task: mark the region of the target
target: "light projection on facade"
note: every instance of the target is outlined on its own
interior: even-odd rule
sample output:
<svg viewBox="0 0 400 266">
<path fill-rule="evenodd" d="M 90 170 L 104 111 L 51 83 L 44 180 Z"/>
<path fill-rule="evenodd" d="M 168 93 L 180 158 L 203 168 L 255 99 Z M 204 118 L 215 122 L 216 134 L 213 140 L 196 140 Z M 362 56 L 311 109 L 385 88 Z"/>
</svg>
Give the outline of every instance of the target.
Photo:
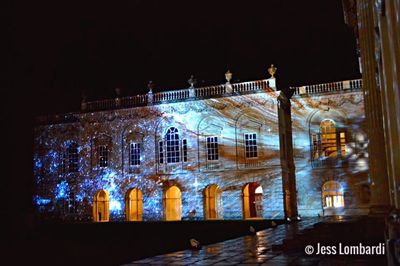
<svg viewBox="0 0 400 266">
<path fill-rule="evenodd" d="M 256 81 L 197 88 L 191 87 L 187 89 L 93 102 L 82 102 L 82 112 L 43 118 L 39 118 L 35 131 L 34 173 L 36 180 L 36 194 L 33 200 L 40 215 L 64 220 L 105 222 L 122 220 L 135 221 L 195 219 L 237 219 L 284 218 L 284 212 L 277 107 L 277 98 L 280 92 L 267 84 L 275 84 L 275 80 Z M 295 164 L 299 215 L 306 216 L 327 215 L 326 208 L 335 208 L 337 213 L 365 213 L 369 206 L 368 155 L 367 151 L 368 141 L 365 136 L 363 100 L 360 80 L 355 80 L 292 88 L 294 95 L 291 100 L 292 116 L 293 151 Z M 332 180 L 340 189 L 334 195 L 323 185 Z"/>
</svg>

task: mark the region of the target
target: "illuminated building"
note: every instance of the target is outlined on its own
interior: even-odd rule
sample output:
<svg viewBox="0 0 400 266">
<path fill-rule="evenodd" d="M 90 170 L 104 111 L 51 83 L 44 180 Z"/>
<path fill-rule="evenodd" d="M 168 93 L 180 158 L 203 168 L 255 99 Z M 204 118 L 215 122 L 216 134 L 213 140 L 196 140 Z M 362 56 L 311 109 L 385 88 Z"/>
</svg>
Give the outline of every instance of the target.
<svg viewBox="0 0 400 266">
<path fill-rule="evenodd" d="M 35 133 L 34 169 L 37 191 L 34 199 L 39 213 L 46 218 L 104 221 L 123 220 L 239 219 L 274 218 L 342 214 L 364 214 L 369 211 L 368 142 L 366 135 L 361 79 L 298 87 L 287 89 L 292 99 L 276 88 L 274 74 L 269 71 L 272 77 L 264 80 L 230 84 L 231 73 L 226 73 L 227 83 L 222 85 L 195 88 L 193 79 L 189 80 L 191 86 L 187 89 L 153 93 L 150 85 L 148 94 L 91 102 L 82 101 L 82 112 L 38 118 Z"/>
</svg>

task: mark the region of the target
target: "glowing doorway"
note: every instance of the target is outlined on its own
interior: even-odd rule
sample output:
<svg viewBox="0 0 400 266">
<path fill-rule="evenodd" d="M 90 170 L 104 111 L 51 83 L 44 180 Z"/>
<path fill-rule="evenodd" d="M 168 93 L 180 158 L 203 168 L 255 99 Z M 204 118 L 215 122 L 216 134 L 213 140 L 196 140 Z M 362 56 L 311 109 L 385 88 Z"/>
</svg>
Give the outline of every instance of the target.
<svg viewBox="0 0 400 266">
<path fill-rule="evenodd" d="M 142 201 L 142 193 L 139 189 L 135 188 L 133 188 L 128 190 L 125 197 L 125 208 L 126 220 L 129 221 L 142 221 L 143 208 Z"/>
<path fill-rule="evenodd" d="M 221 191 L 217 185 L 213 184 L 208 186 L 204 189 L 204 217 L 206 220 L 213 219 L 221 219 L 222 217 L 221 213 L 222 209 L 222 201 L 221 196 L 222 192 Z"/>
<path fill-rule="evenodd" d="M 181 193 L 180 189 L 176 186 L 172 186 L 165 191 L 163 200 L 164 206 L 164 219 L 167 221 L 172 221 L 181 220 L 181 214 L 182 210 L 181 201 Z"/>
<path fill-rule="evenodd" d="M 95 193 L 94 197 L 93 208 L 93 220 L 96 222 L 108 222 L 109 220 L 109 196 L 107 191 L 103 190 L 100 190 Z"/>
<path fill-rule="evenodd" d="M 261 218 L 262 216 L 262 201 L 263 191 L 261 186 L 256 182 L 252 182 L 245 185 L 242 192 L 243 200 L 243 217 L 244 219 L 255 218 Z"/>
</svg>

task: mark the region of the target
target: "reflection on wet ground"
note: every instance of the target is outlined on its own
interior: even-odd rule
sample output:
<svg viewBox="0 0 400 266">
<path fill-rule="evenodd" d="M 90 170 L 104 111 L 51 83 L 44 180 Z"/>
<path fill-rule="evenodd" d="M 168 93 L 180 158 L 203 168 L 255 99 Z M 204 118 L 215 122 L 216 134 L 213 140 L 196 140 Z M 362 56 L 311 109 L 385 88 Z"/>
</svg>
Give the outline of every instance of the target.
<svg viewBox="0 0 400 266">
<path fill-rule="evenodd" d="M 293 238 L 301 231 L 307 228 L 312 228 L 314 224 L 318 222 L 318 218 L 313 219 L 307 219 L 297 223 L 279 225 L 275 228 L 270 228 L 256 233 L 256 235 L 250 235 L 217 243 L 204 246 L 199 250 L 186 250 L 170 253 L 135 261 L 123 266 L 134 265 L 233 265 L 365 265 L 373 263 L 372 265 L 382 261 L 381 257 L 378 261 L 367 257 L 327 257 L 309 256 L 305 254 L 303 250 L 288 252 L 276 251 L 272 249 L 272 245 L 282 245 L 283 240 Z"/>
</svg>

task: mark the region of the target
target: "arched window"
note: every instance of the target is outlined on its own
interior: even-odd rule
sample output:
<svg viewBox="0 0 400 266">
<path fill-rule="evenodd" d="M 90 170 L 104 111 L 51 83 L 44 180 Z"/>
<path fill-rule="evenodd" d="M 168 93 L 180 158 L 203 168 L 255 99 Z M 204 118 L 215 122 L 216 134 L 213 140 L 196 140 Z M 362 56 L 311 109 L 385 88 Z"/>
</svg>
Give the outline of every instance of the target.
<svg viewBox="0 0 400 266">
<path fill-rule="evenodd" d="M 177 129 L 173 127 L 172 127 L 167 130 L 167 132 L 165 137 L 166 145 L 166 153 L 167 163 L 175 163 L 180 161 L 180 151 L 179 134 Z"/>
<path fill-rule="evenodd" d="M 208 186 L 204 189 L 204 217 L 206 220 L 211 219 L 218 219 L 222 218 L 221 212 L 222 210 L 222 203 L 221 196 L 222 192 L 221 191 L 217 185 L 213 184 Z"/>
<path fill-rule="evenodd" d="M 256 182 L 252 182 L 247 184 L 246 184 L 242 191 L 243 201 L 243 219 L 263 217 L 262 216 L 262 202 L 263 190 L 261 186 Z"/>
<path fill-rule="evenodd" d="M 335 208 L 344 207 L 344 203 L 343 190 L 339 182 L 335 181 L 327 181 L 322 187 L 322 196 L 323 200 L 324 208 Z"/>
<path fill-rule="evenodd" d="M 181 140 L 179 134 L 178 129 L 174 127 L 170 127 L 167 131 L 165 135 L 163 140 L 159 141 L 158 146 L 158 164 L 171 163 L 179 163 L 180 161 L 187 162 L 188 160 L 188 142 L 186 138 Z"/>
<path fill-rule="evenodd" d="M 141 221 L 142 219 L 143 210 L 142 197 L 142 193 L 139 189 L 135 188 L 131 189 L 129 189 L 125 197 L 125 206 L 126 220 L 129 221 Z"/>
<path fill-rule="evenodd" d="M 97 191 L 94 196 L 93 207 L 93 218 L 95 222 L 105 222 L 109 221 L 109 199 L 108 192 L 102 189 L 102 190 Z"/>
</svg>

